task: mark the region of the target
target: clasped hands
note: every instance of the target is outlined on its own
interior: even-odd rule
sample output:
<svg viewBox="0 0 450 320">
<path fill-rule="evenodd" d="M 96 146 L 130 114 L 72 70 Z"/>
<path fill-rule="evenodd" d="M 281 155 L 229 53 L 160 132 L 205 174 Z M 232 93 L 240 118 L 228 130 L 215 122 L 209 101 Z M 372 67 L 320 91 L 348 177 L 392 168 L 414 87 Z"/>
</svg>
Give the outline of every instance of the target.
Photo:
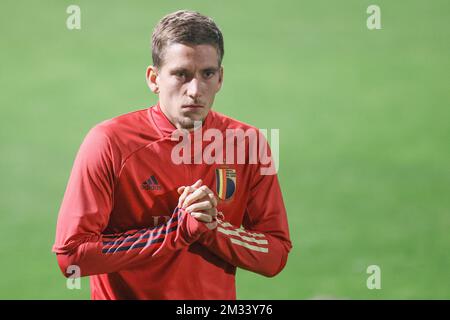
<svg viewBox="0 0 450 320">
<path fill-rule="evenodd" d="M 213 192 L 206 185 L 202 185 L 202 180 L 200 179 L 190 186 L 185 186 L 179 187 L 177 191 L 180 195 L 178 203 L 178 207 L 183 209 L 197 220 L 205 223 L 209 229 L 214 229 L 217 225 L 217 217 L 218 213 L 217 208 L 217 200 Z"/>
</svg>

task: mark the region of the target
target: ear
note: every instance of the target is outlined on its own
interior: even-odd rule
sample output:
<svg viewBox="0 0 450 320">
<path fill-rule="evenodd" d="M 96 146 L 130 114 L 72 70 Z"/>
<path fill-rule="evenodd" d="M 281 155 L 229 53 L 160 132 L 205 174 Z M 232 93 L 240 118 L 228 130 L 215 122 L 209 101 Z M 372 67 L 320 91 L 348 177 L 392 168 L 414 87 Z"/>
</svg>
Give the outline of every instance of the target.
<svg viewBox="0 0 450 320">
<path fill-rule="evenodd" d="M 224 70 L 222 65 L 220 68 L 219 75 L 219 79 L 218 86 L 216 92 L 217 92 L 221 89 L 223 82 L 223 76 Z"/>
<path fill-rule="evenodd" d="M 159 93 L 158 78 L 159 77 L 158 75 L 157 68 L 154 66 L 149 66 L 146 71 L 146 79 L 148 87 L 152 90 L 151 91 L 157 94 Z"/>
</svg>

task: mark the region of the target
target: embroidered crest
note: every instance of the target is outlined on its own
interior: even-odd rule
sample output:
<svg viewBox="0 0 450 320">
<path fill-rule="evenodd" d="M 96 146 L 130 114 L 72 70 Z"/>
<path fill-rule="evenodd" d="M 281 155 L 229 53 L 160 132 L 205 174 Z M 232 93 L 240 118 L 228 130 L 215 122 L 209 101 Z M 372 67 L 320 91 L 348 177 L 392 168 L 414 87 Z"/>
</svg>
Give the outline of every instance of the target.
<svg viewBox="0 0 450 320">
<path fill-rule="evenodd" d="M 216 168 L 216 192 L 220 200 L 229 200 L 234 194 L 236 190 L 236 170 L 228 168 Z"/>
</svg>

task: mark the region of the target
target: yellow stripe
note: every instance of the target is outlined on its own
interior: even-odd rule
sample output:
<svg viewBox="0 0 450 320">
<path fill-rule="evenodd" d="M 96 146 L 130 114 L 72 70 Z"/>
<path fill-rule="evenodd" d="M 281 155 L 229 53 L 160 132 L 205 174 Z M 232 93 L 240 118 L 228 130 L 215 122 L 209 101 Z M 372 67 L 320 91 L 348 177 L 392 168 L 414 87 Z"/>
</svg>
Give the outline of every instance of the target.
<svg viewBox="0 0 450 320">
<path fill-rule="evenodd" d="M 224 199 L 224 194 L 223 196 L 224 191 L 224 187 L 223 174 L 223 169 L 219 169 L 219 198 Z"/>
</svg>

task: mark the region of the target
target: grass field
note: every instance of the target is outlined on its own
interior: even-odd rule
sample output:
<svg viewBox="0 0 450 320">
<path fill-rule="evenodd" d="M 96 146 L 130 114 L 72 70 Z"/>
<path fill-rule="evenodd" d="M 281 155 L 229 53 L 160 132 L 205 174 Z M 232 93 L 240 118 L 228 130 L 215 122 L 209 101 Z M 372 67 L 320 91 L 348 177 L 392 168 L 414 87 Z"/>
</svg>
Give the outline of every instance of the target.
<svg viewBox="0 0 450 320">
<path fill-rule="evenodd" d="M 446 1 L 311 1 L 39 1 L 2 1 L 0 13 L 1 57 L 0 86 L 0 151 L 0 226 L 3 238 L 0 248 L 0 299 L 87 299 L 90 293 L 87 279 L 82 279 L 82 290 L 68 290 L 51 251 L 58 211 L 76 152 L 89 128 L 105 119 L 155 104 L 156 98 L 147 88 L 144 79 L 145 67 L 151 63 L 150 37 L 153 26 L 165 14 L 183 8 L 194 9 L 213 17 L 222 29 L 225 40 L 225 83 L 216 100 L 214 109 L 261 128 L 280 128 L 281 153 L 279 174 L 289 218 L 293 248 L 286 268 L 279 276 L 269 279 L 244 271 L 237 272 L 238 297 L 242 299 L 305 299 L 327 296 L 352 299 L 385 299 L 450 298 L 450 196 L 450 108 L 450 2 Z M 377 3 L 381 9 L 382 29 L 369 31 L 366 26 L 367 6 Z M 68 4 L 78 4 L 81 9 L 81 30 L 67 30 L 66 24 Z M 366 267 L 377 264 L 381 269 L 381 290 L 368 290 Z"/>
</svg>

